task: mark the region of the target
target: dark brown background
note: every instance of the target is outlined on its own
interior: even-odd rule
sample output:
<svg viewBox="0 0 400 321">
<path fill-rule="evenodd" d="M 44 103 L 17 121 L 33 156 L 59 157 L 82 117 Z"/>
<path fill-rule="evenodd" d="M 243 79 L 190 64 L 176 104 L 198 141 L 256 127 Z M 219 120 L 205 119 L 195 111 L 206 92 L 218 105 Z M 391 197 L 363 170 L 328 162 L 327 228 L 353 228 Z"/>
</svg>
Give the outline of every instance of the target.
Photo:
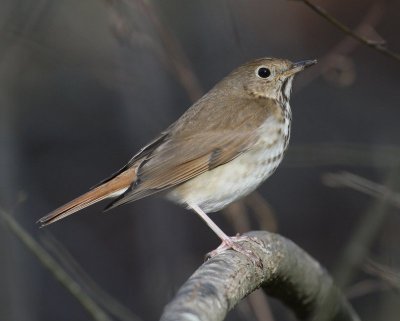
<svg viewBox="0 0 400 321">
<path fill-rule="evenodd" d="M 37 239 L 51 233 L 100 286 L 144 320 L 156 320 L 181 284 L 202 263 L 204 254 L 218 246 L 219 240 L 194 214 L 156 197 L 139 201 L 104 214 L 100 212 L 104 204 L 94 206 L 62 222 L 40 230 L 34 222 L 49 211 L 76 196 L 123 165 L 135 152 L 179 116 L 191 103 L 196 91 L 187 79 L 182 85 L 172 61 L 185 65 L 181 55 L 185 55 L 204 92 L 239 64 L 256 57 L 275 56 L 297 60 L 319 58 L 320 64 L 297 78 L 291 102 L 294 118 L 290 150 L 282 166 L 259 190 L 276 215 L 278 232 L 299 244 L 332 272 L 347 263 L 342 254 L 357 230 L 364 224 L 369 211 L 376 209 L 377 200 L 348 188 L 332 188 L 323 184 L 321 177 L 324 173 L 347 170 L 384 185 L 390 177 L 398 186 L 400 115 L 399 102 L 400 90 L 399 81 L 400 63 L 364 46 L 357 46 L 329 24 L 299 1 L 266 0 L 236 1 L 154 1 L 152 8 L 144 1 L 126 0 L 122 1 L 80 0 L 56 1 L 2 0 L 0 9 L 0 206 L 8 211 Z M 52 276 L 4 225 L 0 225 L 0 320 L 90 320 L 89 316 L 77 301 Z M 363 21 L 373 26 L 393 51 L 400 51 L 399 32 L 400 1 L 330 1 L 317 2 L 349 26 L 356 27 Z M 399 292 L 377 277 L 363 271 L 364 260 L 344 288 L 351 293 L 359 285 L 362 291 L 351 300 L 363 320 L 399 321 L 400 312 Z M 400 218 L 398 209 L 387 206 L 386 217 L 373 235 L 368 257 L 396 271 L 400 270 Z M 228 320 L 254 320 L 245 303 L 228 316 Z M 292 320 L 293 316 L 273 300 L 272 307 L 277 320 Z M 229 235 L 236 232 L 224 215 L 211 216 Z M 346 54 L 332 57 L 339 43 Z M 168 34 L 172 34 L 181 48 L 178 52 Z M 252 229 L 260 228 L 252 215 Z"/>
</svg>

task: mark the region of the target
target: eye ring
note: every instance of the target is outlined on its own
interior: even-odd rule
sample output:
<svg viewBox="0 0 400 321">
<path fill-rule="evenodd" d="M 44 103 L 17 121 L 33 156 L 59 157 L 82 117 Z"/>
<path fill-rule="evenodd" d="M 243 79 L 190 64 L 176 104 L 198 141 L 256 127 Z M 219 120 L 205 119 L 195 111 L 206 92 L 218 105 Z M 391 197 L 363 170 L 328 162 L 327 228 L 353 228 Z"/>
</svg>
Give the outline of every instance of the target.
<svg viewBox="0 0 400 321">
<path fill-rule="evenodd" d="M 270 69 L 264 66 L 260 67 L 259 67 L 256 72 L 257 76 L 264 79 L 267 79 L 272 73 Z"/>
</svg>

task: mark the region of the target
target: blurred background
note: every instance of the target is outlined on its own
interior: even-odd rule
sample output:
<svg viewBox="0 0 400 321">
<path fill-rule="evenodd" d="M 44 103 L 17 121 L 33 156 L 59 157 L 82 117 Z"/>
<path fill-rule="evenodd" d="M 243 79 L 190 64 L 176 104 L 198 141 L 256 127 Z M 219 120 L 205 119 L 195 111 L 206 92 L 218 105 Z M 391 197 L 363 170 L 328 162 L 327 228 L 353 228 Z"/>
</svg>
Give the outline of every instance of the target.
<svg viewBox="0 0 400 321">
<path fill-rule="evenodd" d="M 182 283 L 201 265 L 205 254 L 219 245 L 219 240 L 195 214 L 157 197 L 148 198 L 103 214 L 104 202 L 44 229 L 39 229 L 35 221 L 50 211 L 73 198 L 121 167 L 144 145 L 175 120 L 198 98 L 234 68 L 248 60 L 264 56 L 284 57 L 294 61 L 317 58 L 320 63 L 297 77 L 291 101 L 294 122 L 289 150 L 281 167 L 255 194 L 212 217 L 229 235 L 248 230 L 267 229 L 278 232 L 298 244 L 330 271 L 364 321 L 373 320 L 398 321 L 400 313 L 400 232 L 400 137 L 399 80 L 400 62 L 349 38 L 300 1 L 264 0 L 232 1 L 67 0 L 1 0 L 0 8 L 0 320 L 157 320 Z M 335 18 L 374 43 L 384 43 L 395 52 L 400 52 L 400 1 L 356 0 L 348 1 L 314 0 Z M 294 320 L 294 316 L 279 303 L 257 291 L 229 314 L 227 320 Z M 63 268 L 56 276 L 65 281 L 68 275 L 81 286 L 72 283 L 69 290 L 54 277 L 55 263 Z M 74 295 L 81 288 L 89 299 Z M 53 272 L 46 268 L 50 254 Z"/>
</svg>

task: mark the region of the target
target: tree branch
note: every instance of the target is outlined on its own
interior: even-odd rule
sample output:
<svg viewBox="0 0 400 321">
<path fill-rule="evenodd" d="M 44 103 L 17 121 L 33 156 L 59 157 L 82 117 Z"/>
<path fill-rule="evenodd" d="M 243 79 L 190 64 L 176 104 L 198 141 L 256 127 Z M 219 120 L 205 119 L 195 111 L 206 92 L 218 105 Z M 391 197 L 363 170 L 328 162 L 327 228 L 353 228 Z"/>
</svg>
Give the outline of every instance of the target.
<svg viewBox="0 0 400 321">
<path fill-rule="evenodd" d="M 112 319 L 107 313 L 87 292 L 83 284 L 76 282 L 67 272 L 54 257 L 49 254 L 13 217 L 0 207 L 0 222 L 12 232 L 27 248 L 39 261 L 42 265 L 50 271 L 54 278 L 60 282 L 78 301 L 87 312 L 89 313 L 93 320 L 100 321 L 112 321 Z M 135 316 L 131 315 L 132 319 L 130 320 L 139 321 L 142 320 Z"/>
<path fill-rule="evenodd" d="M 354 32 L 349 28 L 341 22 L 329 14 L 322 8 L 308 0 L 300 0 L 315 12 L 334 26 L 341 31 L 352 38 L 365 45 L 395 60 L 400 61 L 400 54 L 394 52 L 385 47 L 382 43 L 371 40 L 358 34 Z"/>
<path fill-rule="evenodd" d="M 376 183 L 361 176 L 346 171 L 342 171 L 337 173 L 327 173 L 322 176 L 322 179 L 325 185 L 332 187 L 348 187 L 365 194 L 379 199 L 384 199 L 392 205 L 400 209 L 400 193 L 396 192 L 385 185 Z"/>
<path fill-rule="evenodd" d="M 227 251 L 205 262 L 189 279 L 181 288 L 174 299 L 165 308 L 161 321 L 198 320 L 207 321 L 223 320 L 228 312 L 242 299 L 257 288 L 262 287 L 268 294 L 277 298 L 283 302 L 302 320 L 359 321 L 358 317 L 345 298 L 334 284 L 330 276 L 317 262 L 301 249 L 289 240 L 276 234 L 262 231 L 246 233 L 246 235 L 257 238 L 258 242 L 254 241 L 243 241 L 243 246 L 262 259 L 263 267 L 256 267 L 249 258 L 234 251 Z"/>
</svg>

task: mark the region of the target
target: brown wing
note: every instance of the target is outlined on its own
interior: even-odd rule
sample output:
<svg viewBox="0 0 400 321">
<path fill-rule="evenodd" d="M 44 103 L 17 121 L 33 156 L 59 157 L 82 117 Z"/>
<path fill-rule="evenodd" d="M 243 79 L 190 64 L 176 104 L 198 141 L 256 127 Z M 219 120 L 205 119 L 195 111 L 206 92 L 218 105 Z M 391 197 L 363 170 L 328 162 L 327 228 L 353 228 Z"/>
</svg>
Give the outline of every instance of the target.
<svg viewBox="0 0 400 321">
<path fill-rule="evenodd" d="M 171 140 L 166 142 L 158 149 L 139 167 L 137 184 L 122 195 L 115 201 L 106 208 L 109 209 L 147 196 L 180 184 L 205 172 L 226 163 L 235 158 L 252 146 L 256 139 L 254 132 L 245 131 L 238 131 L 210 132 L 199 134 L 184 138 Z"/>
<path fill-rule="evenodd" d="M 162 188 L 177 185 L 216 167 L 226 163 L 235 158 L 250 147 L 256 139 L 253 133 L 248 131 L 244 132 L 239 130 L 237 131 L 223 131 L 202 133 L 181 139 L 175 139 L 169 142 L 165 145 L 146 163 L 139 170 L 139 179 L 142 181 L 141 188 Z"/>
<path fill-rule="evenodd" d="M 119 175 L 132 167 L 136 165 L 136 163 L 142 159 L 144 159 L 153 152 L 155 148 L 162 144 L 165 139 L 168 133 L 164 132 L 163 133 L 141 149 L 139 152 L 134 155 L 126 165 L 115 172 L 105 179 L 104 179 L 95 185 L 91 187 L 91 189 L 95 189 L 95 188 L 104 184 L 112 180 Z"/>
<path fill-rule="evenodd" d="M 106 210 L 147 196 L 183 183 L 205 172 L 228 162 L 237 157 L 252 146 L 257 141 L 259 126 L 269 117 L 276 117 L 278 107 L 275 102 L 268 99 L 253 100 L 241 100 L 234 97 L 229 101 L 223 101 L 228 106 L 223 114 L 216 112 L 219 104 L 214 98 L 209 103 L 204 99 L 190 109 L 172 126 L 166 131 L 168 134 L 160 145 L 142 159 L 138 159 L 136 164 L 141 163 L 138 167 L 138 178 L 131 188 L 109 205 Z"/>
</svg>

